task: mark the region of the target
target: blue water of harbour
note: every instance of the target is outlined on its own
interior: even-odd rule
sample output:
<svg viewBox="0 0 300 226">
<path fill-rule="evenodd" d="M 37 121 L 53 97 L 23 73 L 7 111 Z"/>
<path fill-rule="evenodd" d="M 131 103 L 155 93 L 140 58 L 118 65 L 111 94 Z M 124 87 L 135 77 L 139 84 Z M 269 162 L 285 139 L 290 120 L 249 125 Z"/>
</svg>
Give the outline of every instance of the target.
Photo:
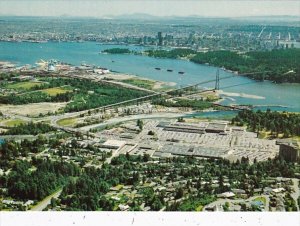
<svg viewBox="0 0 300 226">
<path fill-rule="evenodd" d="M 183 86 L 209 80 L 215 78 L 217 68 L 205 65 L 196 64 L 185 60 L 161 59 L 138 55 L 100 54 L 99 51 L 110 48 L 127 48 L 138 51 L 150 48 L 148 47 L 119 45 L 100 45 L 94 42 L 82 42 L 84 43 L 68 42 L 30 43 L 24 42 L 17 43 L 9 42 L 0 42 L 0 61 L 10 61 L 21 65 L 30 64 L 34 65 L 38 60 L 42 59 L 46 60 L 55 59 L 76 65 L 83 63 L 104 67 L 114 71 L 125 73 L 132 74 L 151 79 L 169 82 L 174 82 L 179 86 Z M 274 110 L 300 112 L 300 84 L 275 84 L 271 82 L 256 82 L 243 76 L 234 76 L 233 78 L 220 80 L 220 89 L 226 93 L 222 95 L 225 99 L 221 104 L 246 104 L 253 105 L 261 109 L 270 108 Z M 221 78 L 232 74 L 221 69 L 220 74 Z M 203 84 L 203 88 L 210 88 L 214 87 L 214 82 Z M 185 71 L 183 75 L 178 74 L 179 71 Z M 155 70 L 158 66 L 162 70 Z M 172 72 L 168 72 L 167 69 L 172 69 Z"/>
<path fill-rule="evenodd" d="M 237 110 L 234 110 L 230 111 L 214 111 L 202 112 L 198 112 L 191 114 L 187 115 L 186 118 L 195 118 L 212 119 L 230 119 L 236 115 L 237 115 L 238 111 Z"/>
</svg>

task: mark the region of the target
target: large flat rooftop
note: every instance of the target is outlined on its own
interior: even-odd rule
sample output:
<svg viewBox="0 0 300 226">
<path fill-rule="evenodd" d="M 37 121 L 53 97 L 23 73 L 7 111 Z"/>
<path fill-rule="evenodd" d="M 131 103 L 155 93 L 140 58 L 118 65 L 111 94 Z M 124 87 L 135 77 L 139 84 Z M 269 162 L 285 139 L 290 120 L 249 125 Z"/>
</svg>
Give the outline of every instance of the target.
<svg viewBox="0 0 300 226">
<path fill-rule="evenodd" d="M 209 147 L 197 146 L 178 144 L 166 144 L 158 151 L 164 153 L 169 153 L 173 155 L 193 156 L 202 157 L 207 157 L 220 158 L 225 157 L 225 155 L 229 152 L 229 148 L 215 148 Z"/>
<path fill-rule="evenodd" d="M 157 157 L 169 157 L 173 155 L 194 156 L 212 158 L 226 158 L 232 160 L 240 159 L 243 157 L 248 157 L 250 161 L 261 161 L 274 157 L 279 154 L 279 147 L 274 140 L 259 139 L 256 133 L 246 131 L 244 127 L 230 127 L 229 122 L 219 121 L 203 121 L 194 123 L 178 122 L 174 119 L 161 121 L 157 119 L 148 119 L 144 121 L 143 131 L 131 137 L 124 136 L 128 131 L 127 126 L 122 126 L 122 130 L 112 136 L 106 131 L 100 134 L 110 140 L 118 140 L 134 144 L 135 147 L 121 148 L 120 153 L 124 153 L 128 152 L 129 154 L 138 155 L 148 154 Z M 109 146 L 115 146 L 123 144 L 118 142 L 111 142 Z M 207 128 L 218 132 L 204 132 Z M 135 122 L 127 122 L 128 125 L 135 125 Z M 149 135 L 148 131 L 152 131 L 154 135 Z M 168 128 L 178 128 L 176 129 L 165 129 Z"/>
<path fill-rule="evenodd" d="M 185 132 L 196 133 L 206 133 L 204 132 L 211 133 L 218 133 L 225 132 L 227 127 L 227 122 L 220 121 L 222 122 L 209 122 L 189 123 L 181 123 L 179 122 L 168 124 L 164 122 L 165 123 L 159 123 L 158 126 L 164 128 L 164 130 L 171 131 Z"/>
<path fill-rule="evenodd" d="M 100 146 L 108 148 L 113 148 L 117 149 L 123 147 L 126 143 L 126 141 L 118 140 L 108 140 L 105 142 Z"/>
</svg>

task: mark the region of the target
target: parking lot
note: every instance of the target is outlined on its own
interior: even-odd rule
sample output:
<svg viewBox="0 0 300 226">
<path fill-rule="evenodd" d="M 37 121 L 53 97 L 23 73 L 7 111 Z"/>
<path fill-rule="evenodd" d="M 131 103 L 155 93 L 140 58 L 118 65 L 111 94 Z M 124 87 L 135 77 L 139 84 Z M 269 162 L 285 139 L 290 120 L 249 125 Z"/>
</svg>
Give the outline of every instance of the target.
<svg viewBox="0 0 300 226">
<path fill-rule="evenodd" d="M 137 146 L 134 148 L 125 148 L 120 152 L 136 155 L 140 155 L 149 154 L 150 156 L 165 157 L 169 157 L 173 155 L 207 157 L 216 158 L 227 158 L 231 160 L 239 160 L 243 157 L 248 157 L 250 162 L 253 162 L 255 158 L 258 161 L 263 161 L 269 158 L 274 158 L 279 152 L 279 147 L 274 140 L 258 139 L 256 133 L 246 131 L 244 127 L 232 127 L 224 121 L 219 121 L 210 122 L 202 121 L 198 123 L 180 123 L 175 120 L 146 119 L 144 123 L 142 131 L 138 132 L 132 129 L 136 129 L 136 122 L 133 121 L 122 124 L 120 127 L 100 132 L 104 138 L 111 138 L 119 140 L 124 140 Z M 192 130 L 195 128 L 202 128 L 199 130 Z M 203 131 L 207 128 L 209 128 L 208 132 Z M 153 134 L 149 136 L 149 130 Z M 176 131 L 172 131 L 175 127 Z"/>
</svg>

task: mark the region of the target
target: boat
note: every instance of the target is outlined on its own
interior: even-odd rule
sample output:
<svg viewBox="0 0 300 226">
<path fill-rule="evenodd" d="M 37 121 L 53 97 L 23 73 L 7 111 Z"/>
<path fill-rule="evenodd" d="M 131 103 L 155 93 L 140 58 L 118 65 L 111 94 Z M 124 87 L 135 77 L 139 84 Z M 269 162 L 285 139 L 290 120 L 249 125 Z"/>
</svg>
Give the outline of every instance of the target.
<svg viewBox="0 0 300 226">
<path fill-rule="evenodd" d="M 173 70 L 171 69 L 167 69 L 168 72 L 173 72 Z"/>
<path fill-rule="evenodd" d="M 178 74 L 184 74 L 186 72 L 180 71 L 179 70 Z"/>
<path fill-rule="evenodd" d="M 158 67 L 154 68 L 157 70 L 161 70 L 162 69 Z"/>
</svg>

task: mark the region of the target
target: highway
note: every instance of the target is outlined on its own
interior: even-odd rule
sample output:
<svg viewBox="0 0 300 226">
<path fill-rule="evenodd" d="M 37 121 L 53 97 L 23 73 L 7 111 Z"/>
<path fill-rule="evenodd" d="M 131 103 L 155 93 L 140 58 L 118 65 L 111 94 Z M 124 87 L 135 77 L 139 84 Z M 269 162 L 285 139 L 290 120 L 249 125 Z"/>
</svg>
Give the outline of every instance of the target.
<svg viewBox="0 0 300 226">
<path fill-rule="evenodd" d="M 145 96 L 129 100 L 123 101 L 117 103 L 104 106 L 97 108 L 71 113 L 66 113 L 61 115 L 53 116 L 51 118 L 51 125 L 59 129 L 66 129 L 62 127 L 57 125 L 57 122 L 62 119 L 67 118 L 76 117 L 82 114 L 85 114 L 89 112 L 87 111 L 93 111 L 97 110 L 101 111 L 110 109 L 118 106 L 127 105 L 132 103 L 136 103 L 149 100 L 155 97 L 157 97 L 165 95 L 170 95 L 170 93 L 171 93 L 191 88 L 197 86 L 215 81 L 215 79 L 205 81 L 201 82 L 191 85 L 169 91 L 165 91 L 157 93 L 152 94 Z M 228 79 L 236 76 L 234 75 L 230 75 L 232 76 L 228 76 L 221 78 L 220 79 L 220 80 L 224 79 Z M 199 93 L 209 91 L 207 90 L 202 90 L 204 91 L 199 91 Z"/>
<path fill-rule="evenodd" d="M 67 118 L 77 117 L 83 114 L 90 112 L 101 111 L 110 109 L 119 106 L 139 103 L 140 102 L 148 101 L 156 97 L 171 95 L 175 92 L 195 87 L 216 81 L 215 79 L 204 81 L 198 83 L 175 89 L 170 91 L 156 92 L 137 87 L 129 84 L 125 84 L 118 82 L 113 82 L 104 80 L 99 78 L 95 76 L 87 76 L 89 77 L 78 75 L 73 75 L 74 78 L 83 79 L 87 79 L 95 82 L 102 83 L 112 83 L 116 85 L 123 85 L 127 86 L 131 88 L 135 87 L 136 88 L 144 91 L 153 92 L 151 94 L 141 97 L 112 104 L 92 109 L 69 113 L 65 113 L 60 115 L 48 116 L 42 118 L 34 119 L 28 117 L 15 115 L 15 117 L 21 118 L 24 120 L 30 121 L 33 120 L 37 122 L 40 121 L 50 121 L 50 125 L 56 128 L 69 132 L 76 132 L 79 130 L 70 128 L 64 126 L 60 126 L 56 123 L 60 120 Z M 229 75 L 231 76 L 222 77 L 218 80 L 228 79 L 237 76 L 235 75 Z M 261 73 L 268 72 L 266 71 L 263 72 L 256 72 L 243 74 L 241 75 L 245 75 Z M 207 90 L 202 90 L 197 93 L 209 91 Z M 63 77 L 71 77 L 66 75 L 60 75 Z"/>
<path fill-rule="evenodd" d="M 143 101 L 148 101 L 153 98 L 165 95 L 169 95 L 172 92 L 183 90 L 197 86 L 215 81 L 214 79 L 206 81 L 197 83 L 197 84 L 190 85 L 180 88 L 174 90 L 151 94 L 146 96 L 137 98 L 116 103 L 104 106 L 94 109 L 79 111 L 80 112 L 67 113 L 60 115 L 53 116 L 49 116 L 51 126 L 55 127 L 55 128 L 63 130 L 67 132 L 73 132 L 88 131 L 89 129 L 103 127 L 107 125 L 115 124 L 121 122 L 126 121 L 124 117 L 120 118 L 113 119 L 109 122 L 102 123 L 89 126 L 83 127 L 80 129 L 75 129 L 64 126 L 59 126 L 57 123 L 58 121 L 66 118 L 77 117 L 82 114 L 86 114 L 90 111 L 93 111 L 92 112 L 96 110 L 101 111 L 111 109 L 118 106 L 133 104 Z M 161 115 L 153 115 L 155 114 L 147 115 L 141 115 L 128 120 L 142 119 L 149 118 L 164 118 L 165 113 L 161 113 Z M 228 79 L 233 77 L 236 75 L 224 77 L 219 79 Z M 202 90 L 196 93 L 206 92 L 209 91 L 213 91 L 213 89 L 211 90 Z M 187 114 L 179 114 L 176 116 L 171 116 L 172 117 L 181 117 Z M 171 117 L 167 115 L 166 115 L 167 118 Z"/>
<path fill-rule="evenodd" d="M 135 120 L 142 119 L 167 118 L 175 118 L 182 117 L 193 113 L 195 112 L 193 112 L 187 113 L 156 113 L 148 114 L 132 115 L 124 117 L 111 118 L 105 122 L 100 123 L 87 126 L 79 128 L 78 131 L 88 131 L 91 129 L 98 128 L 102 128 L 106 126 L 111 125 L 117 124 L 123 122 Z"/>
</svg>

